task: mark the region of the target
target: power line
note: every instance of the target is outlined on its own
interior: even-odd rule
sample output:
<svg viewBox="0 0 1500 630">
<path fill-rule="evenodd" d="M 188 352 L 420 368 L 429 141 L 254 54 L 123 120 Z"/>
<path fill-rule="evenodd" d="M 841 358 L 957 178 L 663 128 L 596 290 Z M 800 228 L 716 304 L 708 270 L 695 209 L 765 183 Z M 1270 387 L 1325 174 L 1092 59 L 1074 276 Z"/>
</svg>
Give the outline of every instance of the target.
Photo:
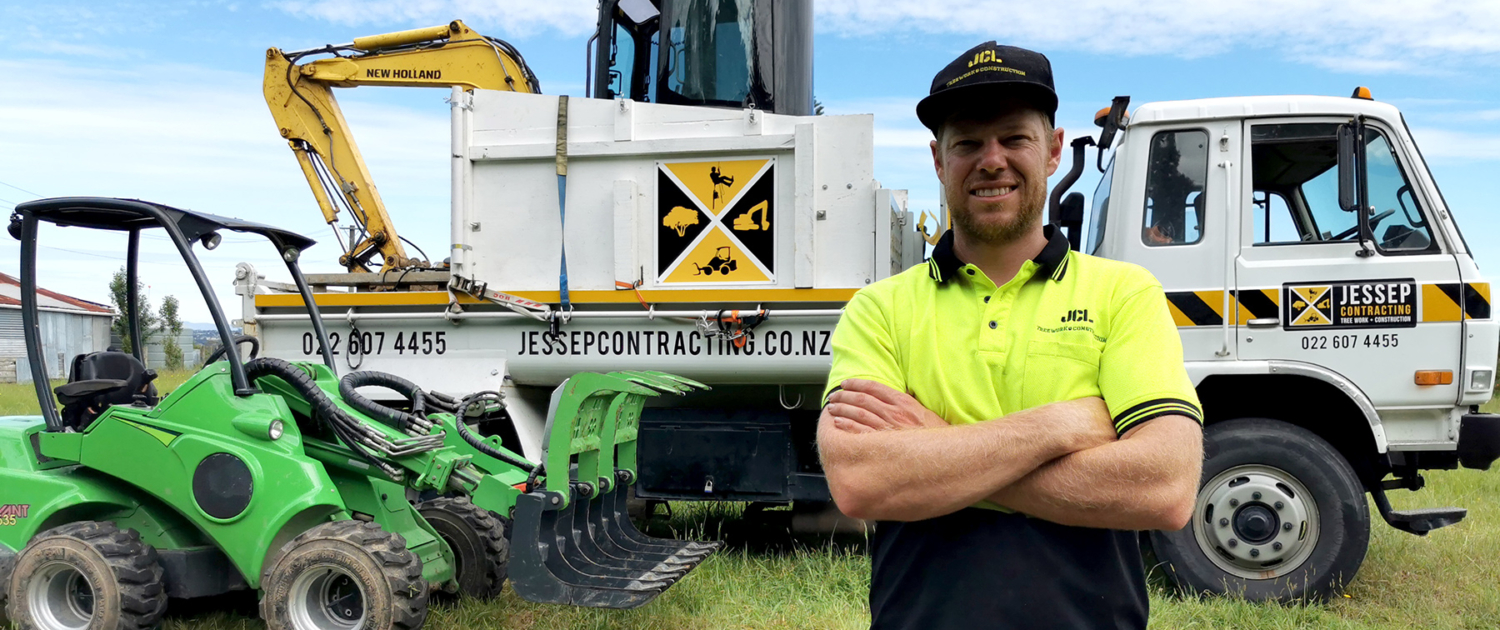
<svg viewBox="0 0 1500 630">
<path fill-rule="evenodd" d="M 0 181 L 0 185 L 4 185 L 6 186 L 34 196 L 40 198 L 45 196 L 3 181 Z"/>
</svg>

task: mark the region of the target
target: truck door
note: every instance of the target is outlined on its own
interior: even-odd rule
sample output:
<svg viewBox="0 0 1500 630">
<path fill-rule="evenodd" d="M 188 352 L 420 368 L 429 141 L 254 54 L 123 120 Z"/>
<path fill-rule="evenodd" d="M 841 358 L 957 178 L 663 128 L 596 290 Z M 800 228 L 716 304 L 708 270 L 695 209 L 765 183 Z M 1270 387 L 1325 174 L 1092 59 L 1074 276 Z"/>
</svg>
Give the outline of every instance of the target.
<svg viewBox="0 0 1500 630">
<path fill-rule="evenodd" d="M 1443 442 L 1445 423 L 1429 421 L 1445 418 L 1457 395 L 1456 384 L 1418 385 L 1416 371 L 1455 371 L 1459 366 L 1462 330 L 1459 318 L 1443 316 L 1456 309 L 1440 286 L 1458 282 L 1458 269 L 1441 232 L 1428 225 L 1432 204 L 1415 182 L 1392 127 L 1379 119 L 1366 119 L 1363 146 L 1366 168 L 1368 239 L 1363 245 L 1357 213 L 1340 205 L 1338 131 L 1350 118 L 1254 119 L 1245 122 L 1244 160 L 1240 251 L 1236 267 L 1241 325 L 1237 327 L 1240 359 L 1294 361 L 1320 366 L 1347 378 L 1380 409 L 1391 443 Z"/>
<path fill-rule="evenodd" d="M 1134 174 L 1119 182 L 1119 189 L 1109 193 L 1116 208 L 1141 208 L 1141 216 L 1122 215 L 1114 221 L 1123 233 L 1107 238 L 1117 249 L 1097 251 L 1104 255 L 1134 262 L 1148 268 L 1164 286 L 1183 342 L 1185 359 L 1190 362 L 1230 360 L 1234 357 L 1233 318 L 1224 318 L 1226 290 L 1234 288 L 1231 263 L 1240 231 L 1237 208 L 1233 207 L 1240 185 L 1238 160 L 1241 130 L 1240 122 L 1219 120 L 1134 128 L 1130 142 L 1123 144 L 1116 159 Z"/>
</svg>

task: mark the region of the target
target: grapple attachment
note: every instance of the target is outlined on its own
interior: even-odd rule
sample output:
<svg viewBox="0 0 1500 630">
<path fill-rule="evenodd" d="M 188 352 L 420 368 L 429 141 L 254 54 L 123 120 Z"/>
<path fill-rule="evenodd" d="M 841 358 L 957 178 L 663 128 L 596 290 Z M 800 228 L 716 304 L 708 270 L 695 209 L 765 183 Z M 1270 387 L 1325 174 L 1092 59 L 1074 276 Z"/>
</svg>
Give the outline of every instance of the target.
<svg viewBox="0 0 1500 630">
<path fill-rule="evenodd" d="M 635 479 L 636 443 L 640 415 L 647 398 L 666 393 L 681 394 L 707 386 L 678 377 L 655 372 L 622 372 L 610 374 L 580 373 L 554 390 L 550 408 L 544 464 L 527 491 L 515 500 L 510 577 L 517 594 L 530 601 L 613 608 L 635 608 L 648 602 L 675 583 L 719 547 L 717 543 L 701 543 L 649 537 L 637 530 L 626 515 L 624 494 Z"/>
</svg>

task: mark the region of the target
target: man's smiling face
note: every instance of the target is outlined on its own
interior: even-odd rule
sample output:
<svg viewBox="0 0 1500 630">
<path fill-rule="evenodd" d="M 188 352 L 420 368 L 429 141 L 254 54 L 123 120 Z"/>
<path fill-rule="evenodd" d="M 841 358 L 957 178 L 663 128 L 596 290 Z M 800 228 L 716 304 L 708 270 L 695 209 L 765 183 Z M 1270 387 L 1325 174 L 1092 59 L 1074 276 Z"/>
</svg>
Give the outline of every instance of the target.
<svg viewBox="0 0 1500 630">
<path fill-rule="evenodd" d="M 936 171 L 943 186 L 948 210 L 957 229 L 977 241 L 994 244 L 1012 242 L 1036 227 L 1045 208 L 1048 176 L 1055 172 L 1060 162 L 1063 129 L 1051 130 L 1045 115 L 1017 101 L 986 102 L 984 110 L 958 111 L 946 120 L 937 139 L 931 144 Z"/>
</svg>

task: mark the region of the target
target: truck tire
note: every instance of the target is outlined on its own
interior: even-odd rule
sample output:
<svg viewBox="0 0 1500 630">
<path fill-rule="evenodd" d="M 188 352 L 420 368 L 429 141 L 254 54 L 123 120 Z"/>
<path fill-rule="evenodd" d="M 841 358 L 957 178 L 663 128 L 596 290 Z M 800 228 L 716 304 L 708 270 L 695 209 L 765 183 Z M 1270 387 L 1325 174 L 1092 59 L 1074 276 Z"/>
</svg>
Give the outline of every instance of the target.
<svg viewBox="0 0 1500 630">
<path fill-rule="evenodd" d="M 509 548 L 504 526 L 501 521 L 489 512 L 476 506 L 466 497 L 443 497 L 420 503 L 416 508 L 454 552 L 455 578 L 463 595 L 480 599 L 489 599 L 500 595 L 507 575 Z"/>
<path fill-rule="evenodd" d="M 1303 428 L 1273 419 L 1236 419 L 1211 425 L 1205 431 L 1205 462 L 1193 516 L 1187 527 L 1175 532 L 1150 532 L 1151 544 L 1166 573 L 1183 592 L 1241 597 L 1253 601 L 1321 600 L 1334 594 L 1355 576 L 1368 548 L 1370 521 L 1364 490 L 1345 458 L 1323 439 Z"/>
<path fill-rule="evenodd" d="M 164 573 L 155 549 L 143 543 L 135 530 L 119 528 L 110 522 L 83 521 L 60 526 L 43 532 L 31 540 L 18 556 L 5 590 L 8 594 L 6 615 L 20 630 L 139 630 L 157 627 L 169 600 L 164 585 Z"/>
<path fill-rule="evenodd" d="M 318 524 L 286 544 L 263 574 L 260 613 L 270 630 L 412 630 L 421 627 L 427 614 L 428 584 L 423 578 L 421 560 L 406 548 L 405 540 L 399 535 L 385 531 L 377 523 L 349 520 Z"/>
</svg>

